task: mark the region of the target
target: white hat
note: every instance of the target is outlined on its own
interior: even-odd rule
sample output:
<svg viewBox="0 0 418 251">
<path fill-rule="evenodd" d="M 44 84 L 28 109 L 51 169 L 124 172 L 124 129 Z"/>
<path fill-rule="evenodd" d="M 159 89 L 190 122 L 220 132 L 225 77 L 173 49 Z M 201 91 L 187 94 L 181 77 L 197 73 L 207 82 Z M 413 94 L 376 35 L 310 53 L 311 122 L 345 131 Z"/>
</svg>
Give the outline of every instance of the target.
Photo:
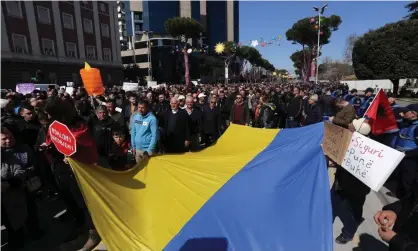
<svg viewBox="0 0 418 251">
<path fill-rule="evenodd" d="M 356 131 L 364 135 L 368 135 L 370 133 L 371 129 L 370 125 L 365 121 L 365 118 L 359 118 L 361 119 L 356 119 L 352 121 L 354 128 L 355 126 Z"/>
<path fill-rule="evenodd" d="M 198 98 L 206 97 L 207 96 L 203 93 L 200 93 L 198 96 Z"/>
<path fill-rule="evenodd" d="M 184 100 L 185 98 L 185 96 L 184 95 L 180 95 L 178 98 L 178 100 Z"/>
</svg>

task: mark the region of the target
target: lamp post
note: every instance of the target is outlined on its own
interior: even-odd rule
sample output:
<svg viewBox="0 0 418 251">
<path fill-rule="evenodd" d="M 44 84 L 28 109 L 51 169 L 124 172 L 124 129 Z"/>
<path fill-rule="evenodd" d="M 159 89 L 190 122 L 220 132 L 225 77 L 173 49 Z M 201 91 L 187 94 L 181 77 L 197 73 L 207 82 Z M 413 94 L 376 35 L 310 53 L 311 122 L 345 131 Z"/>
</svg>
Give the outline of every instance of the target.
<svg viewBox="0 0 418 251">
<path fill-rule="evenodd" d="M 317 41 L 317 45 L 316 62 L 316 75 L 315 84 L 318 84 L 318 76 L 319 62 L 320 44 L 320 38 L 321 20 L 321 16 L 324 12 L 328 4 L 325 4 L 320 8 L 313 6 L 314 11 L 318 12 L 318 28 Z"/>
</svg>

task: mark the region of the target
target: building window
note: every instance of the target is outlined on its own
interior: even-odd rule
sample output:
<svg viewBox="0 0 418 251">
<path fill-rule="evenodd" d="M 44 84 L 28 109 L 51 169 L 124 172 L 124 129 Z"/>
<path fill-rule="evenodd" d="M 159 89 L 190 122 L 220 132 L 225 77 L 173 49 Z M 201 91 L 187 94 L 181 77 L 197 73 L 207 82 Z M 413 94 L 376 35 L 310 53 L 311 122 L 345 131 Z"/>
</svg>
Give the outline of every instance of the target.
<svg viewBox="0 0 418 251">
<path fill-rule="evenodd" d="M 66 42 L 66 47 L 67 57 L 72 58 L 77 58 L 77 52 L 76 48 L 77 48 L 75 43 Z"/>
<path fill-rule="evenodd" d="M 62 14 L 63 20 L 63 24 L 64 28 L 69 29 L 74 29 L 73 20 L 73 16 L 70 14 L 64 13 Z"/>
<path fill-rule="evenodd" d="M 22 9 L 21 10 L 21 5 L 20 1 L 7 1 L 5 2 L 6 6 L 8 15 L 11 16 L 21 18 L 23 18 Z"/>
<path fill-rule="evenodd" d="M 51 24 L 50 12 L 49 9 L 41 6 L 37 6 L 38 20 L 40 23 L 47 24 Z"/>
<path fill-rule="evenodd" d="M 135 32 L 140 31 L 144 30 L 142 28 L 142 24 L 135 24 Z"/>
<path fill-rule="evenodd" d="M 52 72 L 50 72 L 49 75 L 50 84 L 57 84 L 57 80 L 56 73 Z"/>
<path fill-rule="evenodd" d="M 102 36 L 107 37 L 109 37 L 109 26 L 107 24 L 103 24 L 102 22 L 101 27 L 101 32 Z"/>
<path fill-rule="evenodd" d="M 55 52 L 54 41 L 49 39 L 44 39 L 43 37 L 42 42 L 42 46 L 44 54 L 45 55 L 51 56 L 55 56 Z"/>
<path fill-rule="evenodd" d="M 90 59 L 95 60 L 96 58 L 95 47 L 93 46 L 87 45 L 86 48 L 86 53 L 87 59 Z"/>
<path fill-rule="evenodd" d="M 103 48 L 103 59 L 106 61 L 111 61 L 111 49 L 109 48 Z"/>
<path fill-rule="evenodd" d="M 142 12 L 135 12 L 134 15 L 134 20 L 142 20 Z"/>
<path fill-rule="evenodd" d="M 99 8 L 100 12 L 106 13 L 106 7 L 105 3 L 100 2 L 99 4 Z"/>
<path fill-rule="evenodd" d="M 84 18 L 84 31 L 87 33 L 93 33 L 93 24 L 92 20 Z"/>
<path fill-rule="evenodd" d="M 19 53 L 28 54 L 28 48 L 26 36 L 17 34 L 12 34 L 13 46 L 14 52 Z"/>
</svg>

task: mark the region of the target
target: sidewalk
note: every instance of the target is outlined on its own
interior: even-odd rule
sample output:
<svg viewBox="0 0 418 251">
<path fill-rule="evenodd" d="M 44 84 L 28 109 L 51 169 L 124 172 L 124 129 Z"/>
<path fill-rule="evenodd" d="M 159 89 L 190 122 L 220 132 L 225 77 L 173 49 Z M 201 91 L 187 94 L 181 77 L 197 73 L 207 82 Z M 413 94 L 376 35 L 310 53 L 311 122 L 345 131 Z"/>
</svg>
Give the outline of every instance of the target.
<svg viewBox="0 0 418 251">
<path fill-rule="evenodd" d="M 344 245 L 341 245 L 334 242 L 334 251 L 387 251 L 388 249 L 387 244 L 382 241 L 378 235 L 377 231 L 377 227 L 373 219 L 374 214 L 378 211 L 385 205 L 397 200 L 386 195 L 387 189 L 383 187 L 378 193 L 372 191 L 367 195 L 365 204 L 363 210 L 363 216 L 364 220 L 359 227 L 352 241 Z M 334 222 L 333 229 L 334 239 L 340 234 L 343 226 L 338 217 Z M 335 168 L 329 168 L 330 186 L 331 186 L 334 180 Z"/>
</svg>

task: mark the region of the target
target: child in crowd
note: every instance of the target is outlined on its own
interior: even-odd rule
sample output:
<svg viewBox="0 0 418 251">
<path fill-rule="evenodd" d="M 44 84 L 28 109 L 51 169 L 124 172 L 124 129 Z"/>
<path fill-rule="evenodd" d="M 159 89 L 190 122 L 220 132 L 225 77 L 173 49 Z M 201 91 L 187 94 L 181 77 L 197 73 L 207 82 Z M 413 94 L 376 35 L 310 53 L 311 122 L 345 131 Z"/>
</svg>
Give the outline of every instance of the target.
<svg viewBox="0 0 418 251">
<path fill-rule="evenodd" d="M 113 142 L 111 148 L 109 159 L 109 163 L 112 169 L 120 171 L 127 170 L 133 166 L 135 164 L 133 156 L 130 152 L 130 148 L 131 148 L 130 142 L 126 139 L 125 134 L 123 130 L 114 130 L 112 133 L 113 138 Z"/>
</svg>

